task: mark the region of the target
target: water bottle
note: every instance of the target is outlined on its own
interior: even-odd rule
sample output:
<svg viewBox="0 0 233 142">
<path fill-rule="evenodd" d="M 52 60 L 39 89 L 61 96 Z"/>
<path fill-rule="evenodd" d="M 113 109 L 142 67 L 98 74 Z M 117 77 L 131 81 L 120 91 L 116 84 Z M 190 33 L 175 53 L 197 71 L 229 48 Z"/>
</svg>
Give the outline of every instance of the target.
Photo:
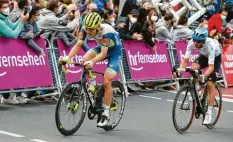
<svg viewBox="0 0 233 142">
<path fill-rule="evenodd" d="M 93 94 L 95 91 L 96 82 L 95 78 L 90 78 L 90 84 L 89 89 Z"/>
<path fill-rule="evenodd" d="M 195 88 L 198 96 L 201 101 L 202 98 L 202 94 L 200 90 L 200 86 L 199 83 L 195 83 Z"/>
<path fill-rule="evenodd" d="M 195 88 L 198 93 L 200 89 L 200 86 L 198 82 L 196 83 L 195 84 Z"/>
</svg>

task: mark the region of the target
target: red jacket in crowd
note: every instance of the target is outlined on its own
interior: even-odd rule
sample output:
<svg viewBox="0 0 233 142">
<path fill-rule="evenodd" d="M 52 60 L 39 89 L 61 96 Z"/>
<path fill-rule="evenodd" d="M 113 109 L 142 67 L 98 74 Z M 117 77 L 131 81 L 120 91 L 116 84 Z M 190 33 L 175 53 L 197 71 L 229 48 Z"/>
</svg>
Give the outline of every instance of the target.
<svg viewBox="0 0 233 142">
<path fill-rule="evenodd" d="M 223 26 L 221 18 L 221 14 L 217 13 L 218 14 L 214 14 L 208 21 L 208 31 L 210 32 L 212 30 L 217 29 L 218 34 L 219 33 L 222 33 L 223 31 Z"/>
</svg>

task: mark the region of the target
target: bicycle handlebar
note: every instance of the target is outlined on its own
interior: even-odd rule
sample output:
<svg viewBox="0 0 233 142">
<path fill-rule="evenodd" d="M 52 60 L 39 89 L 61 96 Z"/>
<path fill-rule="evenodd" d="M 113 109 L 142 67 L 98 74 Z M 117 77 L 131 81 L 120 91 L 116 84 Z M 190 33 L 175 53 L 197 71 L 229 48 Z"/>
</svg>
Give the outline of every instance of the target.
<svg viewBox="0 0 233 142">
<path fill-rule="evenodd" d="M 181 72 L 189 72 L 193 77 L 198 75 L 202 74 L 202 73 L 201 69 L 194 70 L 190 68 L 192 67 L 180 68 L 179 69 L 176 65 L 176 67 L 173 67 L 172 75 L 173 74 L 174 75 L 173 78 L 175 75 L 175 78 L 179 77 L 177 78 L 181 77 Z"/>
<path fill-rule="evenodd" d="M 96 77 L 91 73 L 102 75 L 103 77 L 104 73 L 93 71 L 89 70 L 91 69 L 86 69 L 85 66 L 79 63 L 75 62 L 71 62 L 65 63 L 66 62 L 62 63 L 61 64 L 63 72 L 67 73 L 70 71 L 64 66 L 67 64 L 72 64 L 76 66 L 78 66 L 84 68 L 84 70 L 88 70 L 88 73 L 90 77 Z"/>
<path fill-rule="evenodd" d="M 187 67 L 183 70 L 186 72 L 193 73 L 203 74 L 202 73 L 201 69 L 194 70 L 189 67 Z"/>
<path fill-rule="evenodd" d="M 69 71 L 65 66 L 67 64 L 72 64 L 76 66 L 81 66 L 79 67 L 85 68 L 85 66 L 79 63 L 75 62 L 63 62 L 60 64 L 62 67 L 62 71 L 66 73 L 70 72 Z"/>
</svg>

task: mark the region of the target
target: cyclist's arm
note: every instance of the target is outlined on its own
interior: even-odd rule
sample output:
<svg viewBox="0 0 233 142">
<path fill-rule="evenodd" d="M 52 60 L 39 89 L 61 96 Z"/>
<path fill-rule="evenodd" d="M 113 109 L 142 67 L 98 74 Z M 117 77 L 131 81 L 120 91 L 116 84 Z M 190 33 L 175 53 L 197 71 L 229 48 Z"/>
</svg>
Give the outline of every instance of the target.
<svg viewBox="0 0 233 142">
<path fill-rule="evenodd" d="M 189 42 L 187 46 L 187 50 L 186 50 L 184 58 L 180 65 L 180 68 L 186 68 L 187 64 L 188 64 L 190 55 L 191 55 L 192 49 L 191 50 L 192 46 L 192 43 Z"/>
<path fill-rule="evenodd" d="M 84 41 L 80 40 L 74 45 L 74 46 L 70 52 L 68 56 L 70 59 L 76 55 L 83 46 L 84 45 Z"/>
<path fill-rule="evenodd" d="M 109 43 L 109 39 L 105 38 L 103 38 L 102 41 L 101 50 L 100 54 L 99 54 L 94 58 L 91 60 L 93 64 L 95 64 L 100 61 L 101 61 L 106 57 L 108 49 Z"/>
<path fill-rule="evenodd" d="M 211 75 L 213 73 L 214 69 L 215 55 L 215 51 L 213 46 L 209 43 L 207 43 L 208 47 L 209 54 L 208 59 L 208 68 L 204 74 L 205 77 L 207 77 Z"/>
<path fill-rule="evenodd" d="M 84 45 L 84 41 L 86 37 L 86 34 L 83 30 L 83 28 L 79 34 L 79 38 L 78 36 L 79 40 L 78 41 L 74 46 L 70 52 L 68 56 L 70 59 L 75 56 Z"/>
<path fill-rule="evenodd" d="M 187 64 L 188 64 L 189 58 L 184 58 L 180 65 L 180 68 L 186 68 Z"/>
</svg>

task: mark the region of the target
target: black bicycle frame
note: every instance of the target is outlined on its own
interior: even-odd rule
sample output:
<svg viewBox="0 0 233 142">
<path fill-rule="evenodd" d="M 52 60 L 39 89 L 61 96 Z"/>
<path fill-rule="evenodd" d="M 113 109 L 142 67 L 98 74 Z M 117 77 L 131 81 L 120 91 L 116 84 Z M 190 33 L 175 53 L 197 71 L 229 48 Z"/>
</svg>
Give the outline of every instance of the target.
<svg viewBox="0 0 233 142">
<path fill-rule="evenodd" d="M 88 91 L 86 84 L 87 85 L 86 75 L 89 73 L 89 70 L 83 68 L 81 77 L 80 81 L 81 79 L 81 87 L 79 88 L 81 88 L 79 93 L 81 94 L 82 89 L 82 87 L 84 87 L 86 94 L 87 92 L 88 99 L 90 103 L 92 106 L 93 107 L 95 107 L 96 103 L 95 105 L 95 101 L 93 95 L 89 92 Z M 92 72 L 92 73 L 97 74 L 104 75 L 104 74 L 99 72 L 93 71 Z M 82 95 L 80 95 L 79 101 L 80 100 Z"/>
<path fill-rule="evenodd" d="M 204 110 L 199 99 L 197 92 L 195 88 L 196 87 L 195 84 L 195 80 L 197 77 L 195 73 L 196 72 L 191 72 L 192 76 L 193 76 L 193 80 L 190 84 L 189 89 L 186 91 L 184 99 L 182 103 L 181 108 L 183 108 L 183 105 L 186 99 L 187 95 L 188 92 L 194 90 L 194 96 L 196 101 L 198 112 L 201 113 L 205 114 L 204 111 Z M 205 91 L 204 93 L 206 93 Z"/>
</svg>

